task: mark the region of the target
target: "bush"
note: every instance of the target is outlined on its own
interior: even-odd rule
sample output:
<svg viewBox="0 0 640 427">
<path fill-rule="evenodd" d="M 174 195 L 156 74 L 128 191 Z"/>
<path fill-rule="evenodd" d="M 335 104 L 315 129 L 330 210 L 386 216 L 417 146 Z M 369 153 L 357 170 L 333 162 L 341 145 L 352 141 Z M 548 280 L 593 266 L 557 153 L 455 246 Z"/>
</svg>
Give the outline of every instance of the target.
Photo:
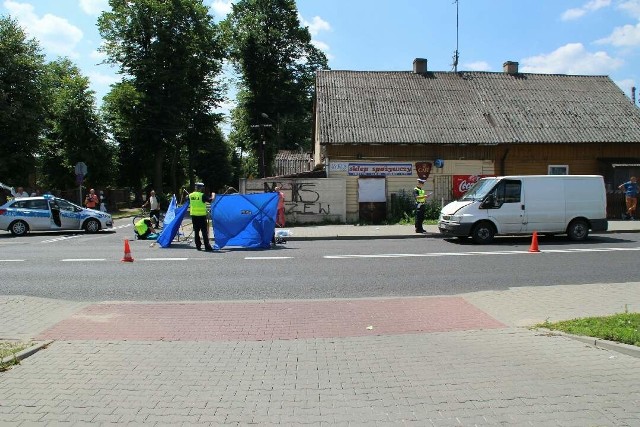
<svg viewBox="0 0 640 427">
<path fill-rule="evenodd" d="M 391 194 L 390 203 L 390 207 L 388 217 L 390 223 L 411 224 L 415 223 L 415 203 L 413 193 L 410 193 L 402 189 L 400 192 Z M 425 211 L 425 220 L 438 220 L 442 207 L 438 202 L 433 199 L 427 201 Z"/>
</svg>

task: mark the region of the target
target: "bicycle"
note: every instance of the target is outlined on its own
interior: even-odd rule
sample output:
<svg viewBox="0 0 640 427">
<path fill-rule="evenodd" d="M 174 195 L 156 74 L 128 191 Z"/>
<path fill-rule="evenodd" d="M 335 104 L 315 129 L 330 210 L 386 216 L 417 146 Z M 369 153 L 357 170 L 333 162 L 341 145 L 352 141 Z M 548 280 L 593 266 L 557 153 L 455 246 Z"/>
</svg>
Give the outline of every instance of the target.
<svg viewBox="0 0 640 427">
<path fill-rule="evenodd" d="M 159 218 L 155 216 L 150 216 L 149 210 L 142 208 L 140 213 L 134 216 L 132 221 L 134 225 L 141 219 L 151 219 L 155 229 L 163 229 L 165 214 L 160 211 Z"/>
</svg>

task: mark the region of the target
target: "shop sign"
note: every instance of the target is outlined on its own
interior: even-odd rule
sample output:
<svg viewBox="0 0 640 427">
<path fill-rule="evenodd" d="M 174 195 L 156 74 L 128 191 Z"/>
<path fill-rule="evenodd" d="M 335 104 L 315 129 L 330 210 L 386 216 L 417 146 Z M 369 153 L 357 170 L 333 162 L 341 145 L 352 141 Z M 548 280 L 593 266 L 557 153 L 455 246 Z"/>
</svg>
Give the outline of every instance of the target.
<svg viewBox="0 0 640 427">
<path fill-rule="evenodd" d="M 413 174 L 413 168 L 411 163 L 349 163 L 347 169 L 348 175 L 357 176 L 409 176 Z"/>
</svg>

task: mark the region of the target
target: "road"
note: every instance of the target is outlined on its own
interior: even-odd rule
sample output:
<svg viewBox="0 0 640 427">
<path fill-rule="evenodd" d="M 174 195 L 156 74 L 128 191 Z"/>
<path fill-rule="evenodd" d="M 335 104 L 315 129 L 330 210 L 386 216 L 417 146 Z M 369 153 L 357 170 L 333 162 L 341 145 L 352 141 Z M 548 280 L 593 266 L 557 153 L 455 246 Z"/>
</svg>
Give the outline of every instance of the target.
<svg viewBox="0 0 640 427">
<path fill-rule="evenodd" d="M 448 295 L 484 290 L 500 290 L 515 286 L 629 282 L 637 280 L 638 258 L 640 251 L 640 235 L 631 233 L 593 236 L 588 242 L 577 244 L 569 242 L 563 237 L 539 237 L 540 253 L 529 253 L 530 237 L 500 238 L 490 245 L 479 246 L 466 242 L 436 238 L 394 240 L 390 239 L 336 241 L 292 241 L 273 250 L 226 249 L 215 253 L 198 252 L 192 245 L 180 244 L 164 250 L 145 241 L 129 241 L 134 263 L 123 263 L 124 239 L 133 237 L 129 220 L 119 220 L 116 231 L 91 235 L 68 233 L 40 233 L 14 239 L 7 233 L 0 233 L 0 293 L 7 295 L 24 295 L 80 301 L 170 301 L 300 299 Z"/>
</svg>

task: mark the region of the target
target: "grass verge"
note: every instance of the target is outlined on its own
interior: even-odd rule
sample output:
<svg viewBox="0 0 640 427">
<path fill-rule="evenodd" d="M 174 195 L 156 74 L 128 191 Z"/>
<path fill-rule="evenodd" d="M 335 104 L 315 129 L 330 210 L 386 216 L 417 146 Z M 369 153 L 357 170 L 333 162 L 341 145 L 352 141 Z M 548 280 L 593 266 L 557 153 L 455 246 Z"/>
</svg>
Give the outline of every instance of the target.
<svg viewBox="0 0 640 427">
<path fill-rule="evenodd" d="M 568 320 L 551 323 L 547 321 L 543 323 L 536 325 L 536 327 L 560 331 L 571 334 L 593 337 L 640 347 L 640 313 L 622 313 L 603 317 L 592 317 Z"/>
<path fill-rule="evenodd" d="M 16 357 L 11 358 L 11 356 L 14 356 L 21 351 L 29 347 L 32 344 L 27 342 L 13 341 L 0 341 L 0 371 L 4 371 L 13 365 L 19 363 Z M 6 359 L 4 358 L 9 358 L 9 361 L 3 363 L 2 360 Z"/>
</svg>

